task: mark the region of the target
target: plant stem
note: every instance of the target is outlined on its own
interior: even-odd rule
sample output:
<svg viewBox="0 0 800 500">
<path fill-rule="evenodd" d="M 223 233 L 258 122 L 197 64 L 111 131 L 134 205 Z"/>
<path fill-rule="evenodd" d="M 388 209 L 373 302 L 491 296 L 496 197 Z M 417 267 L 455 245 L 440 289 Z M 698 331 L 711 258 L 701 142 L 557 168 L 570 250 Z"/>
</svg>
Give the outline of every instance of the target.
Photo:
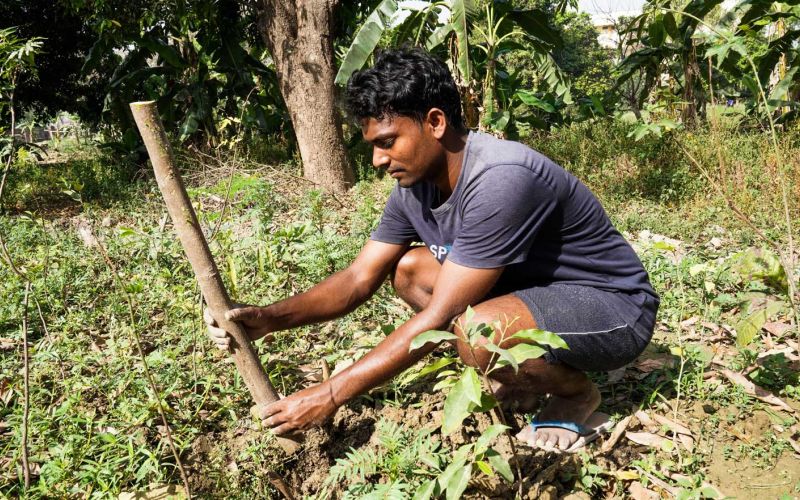
<svg viewBox="0 0 800 500">
<path fill-rule="evenodd" d="M 24 480 L 24 485 L 26 492 L 30 486 L 30 469 L 28 459 L 28 448 L 27 444 L 28 436 L 29 402 L 29 370 L 28 347 L 28 303 L 31 287 L 30 281 L 26 281 L 25 292 L 23 303 L 22 335 L 23 339 L 23 382 L 24 386 L 23 391 L 24 404 L 22 426 L 21 449 Z"/>
</svg>

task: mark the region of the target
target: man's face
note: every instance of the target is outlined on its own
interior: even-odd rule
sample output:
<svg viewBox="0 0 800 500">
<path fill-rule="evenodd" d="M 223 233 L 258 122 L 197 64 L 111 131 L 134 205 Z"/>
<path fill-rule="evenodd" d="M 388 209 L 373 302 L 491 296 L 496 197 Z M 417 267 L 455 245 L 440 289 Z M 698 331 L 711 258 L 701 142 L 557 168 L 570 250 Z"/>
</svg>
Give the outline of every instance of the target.
<svg viewBox="0 0 800 500">
<path fill-rule="evenodd" d="M 433 180 L 446 170 L 446 160 L 444 148 L 439 141 L 440 134 L 436 123 L 429 123 L 430 120 L 425 120 L 421 123 L 411 118 L 403 116 L 394 116 L 378 120 L 371 118 L 361 120 L 362 133 L 365 140 L 373 145 L 373 164 L 375 168 L 383 169 L 403 187 L 409 187 L 423 180 Z"/>
</svg>

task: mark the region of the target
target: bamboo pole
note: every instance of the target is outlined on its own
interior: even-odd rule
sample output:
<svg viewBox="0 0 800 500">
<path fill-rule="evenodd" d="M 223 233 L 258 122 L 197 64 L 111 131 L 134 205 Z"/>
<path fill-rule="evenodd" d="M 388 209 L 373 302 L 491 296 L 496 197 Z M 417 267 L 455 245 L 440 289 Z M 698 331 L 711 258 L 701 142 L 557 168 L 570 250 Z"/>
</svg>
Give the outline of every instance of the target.
<svg viewBox="0 0 800 500">
<path fill-rule="evenodd" d="M 239 323 L 226 320 L 223 314 L 233 306 L 203 234 L 178 170 L 174 162 L 171 147 L 158 113 L 155 101 L 130 103 L 130 108 L 151 160 L 158 185 L 166 204 L 170 217 L 199 284 L 203 296 L 219 326 L 225 329 L 232 337 L 231 348 L 236 367 L 257 405 L 265 405 L 276 401 L 280 398 L 272 385 L 245 330 Z M 299 437 L 278 437 L 278 442 L 287 453 L 294 453 L 299 446 Z"/>
</svg>

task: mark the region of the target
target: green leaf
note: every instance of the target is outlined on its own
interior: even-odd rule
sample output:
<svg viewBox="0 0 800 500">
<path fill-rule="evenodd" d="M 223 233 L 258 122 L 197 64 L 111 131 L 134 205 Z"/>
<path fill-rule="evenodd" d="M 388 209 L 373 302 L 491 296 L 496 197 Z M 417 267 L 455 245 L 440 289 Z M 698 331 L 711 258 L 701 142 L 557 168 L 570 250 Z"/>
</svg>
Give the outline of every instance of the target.
<svg viewBox="0 0 800 500">
<path fill-rule="evenodd" d="M 452 25 L 456 36 L 457 58 L 456 64 L 462 84 L 468 84 L 472 79 L 472 66 L 469 54 L 469 34 L 470 20 L 474 18 L 479 12 L 474 0 L 451 0 L 450 6 L 452 14 Z"/>
<path fill-rule="evenodd" d="M 511 20 L 526 33 L 557 49 L 563 47 L 563 41 L 559 33 L 548 24 L 548 14 L 540 9 L 531 9 L 527 10 L 511 11 L 507 13 L 507 18 Z"/>
<path fill-rule="evenodd" d="M 447 340 L 454 340 L 458 338 L 456 335 L 450 332 L 437 330 L 429 330 L 418 335 L 413 339 L 409 347 L 409 352 L 420 348 L 426 344 L 431 342 L 438 343 Z"/>
<path fill-rule="evenodd" d="M 343 60 L 335 79 L 335 83 L 339 85 L 345 85 L 352 74 L 362 68 L 369 57 L 373 52 L 385 30 L 388 28 L 390 20 L 398 8 L 396 0 L 383 0 L 368 17 L 356 35 Z"/>
<path fill-rule="evenodd" d="M 433 495 L 436 488 L 437 484 L 436 480 L 428 480 L 420 485 L 411 500 L 429 500 Z"/>
<path fill-rule="evenodd" d="M 795 75 L 800 67 L 800 65 L 795 65 L 786 71 L 785 75 L 775 86 L 772 90 L 769 96 L 770 105 L 773 105 L 774 100 L 779 102 L 773 106 L 776 108 L 780 106 L 780 102 L 786 99 L 788 92 L 794 81 Z"/>
<path fill-rule="evenodd" d="M 475 454 L 478 455 L 485 453 L 492 441 L 497 437 L 503 434 L 510 427 L 500 424 L 492 424 L 487 428 L 475 442 Z"/>
<path fill-rule="evenodd" d="M 444 406 L 444 414 L 442 426 L 442 433 L 446 435 L 450 434 L 461 427 L 463 421 L 470 413 L 469 409 L 472 401 L 468 392 L 463 383 L 464 377 L 462 376 L 451 389 L 447 396 Z"/>
<path fill-rule="evenodd" d="M 530 359 L 538 358 L 545 354 L 546 350 L 540 347 L 528 344 L 519 344 L 509 349 L 510 354 L 514 357 L 518 364 L 521 364 Z"/>
<path fill-rule="evenodd" d="M 553 348 L 560 348 L 567 349 L 569 348 L 564 340 L 556 334 L 551 332 L 539 329 L 527 329 L 515 333 L 511 338 L 520 339 L 536 343 L 536 344 L 549 346 Z"/>
<path fill-rule="evenodd" d="M 663 45 L 666 37 L 666 31 L 665 26 L 663 20 L 663 16 L 659 14 L 651 21 L 648 27 L 648 32 L 650 40 L 650 45 L 657 47 Z"/>
<path fill-rule="evenodd" d="M 427 50 L 431 51 L 440 45 L 447 39 L 448 35 L 454 31 L 454 28 L 452 24 L 448 24 L 443 26 L 438 27 L 428 38 L 425 45 Z"/>
<path fill-rule="evenodd" d="M 446 486 L 445 496 L 446 500 L 459 500 L 466 489 L 472 472 L 472 464 L 467 464 L 457 470 L 451 477 Z"/>
<path fill-rule="evenodd" d="M 476 405 L 481 405 L 482 400 L 481 399 L 482 393 L 480 380 L 476 370 L 471 367 L 467 367 L 464 371 L 458 383 L 460 383 L 464 390 L 468 399 Z"/>
<path fill-rule="evenodd" d="M 183 69 L 188 66 L 179 53 L 173 46 L 168 45 L 154 37 L 148 35 L 141 38 L 140 43 L 143 46 L 154 53 L 158 54 L 165 63 L 177 69 Z"/>
<path fill-rule="evenodd" d="M 523 103 L 528 105 L 542 110 L 548 113 L 552 113 L 556 112 L 555 107 L 550 103 L 541 99 L 531 92 L 526 90 L 519 90 L 515 93 Z"/>
<path fill-rule="evenodd" d="M 489 463 L 481 460 L 478 460 L 474 462 L 482 472 L 488 476 L 493 477 L 494 475 L 494 471 Z"/>
<path fill-rule="evenodd" d="M 464 316 L 465 320 L 464 325 L 465 328 L 472 324 L 472 321 L 475 315 L 475 311 L 474 310 L 471 306 L 467 306 Z"/>
<path fill-rule="evenodd" d="M 510 352 L 506 349 L 501 348 L 495 344 L 491 343 L 486 343 L 483 347 L 489 351 L 497 354 L 499 357 L 498 361 L 495 363 L 495 367 L 498 368 L 506 366 L 510 366 L 513 368 L 514 372 L 518 372 L 518 364 L 513 356 Z"/>
<path fill-rule="evenodd" d="M 674 40 L 678 40 L 680 35 L 678 29 L 674 16 L 672 12 L 666 12 L 663 17 L 664 27 L 667 34 Z"/>
<path fill-rule="evenodd" d="M 746 315 L 739 321 L 734 326 L 736 330 L 736 342 L 738 347 L 744 347 L 750 344 L 754 340 L 770 317 L 778 313 L 783 307 L 783 303 L 779 301 L 768 301 L 765 308 L 757 310 Z"/>
<path fill-rule="evenodd" d="M 489 462 L 500 475 L 509 482 L 513 482 L 514 478 L 511 468 L 507 460 L 504 459 L 498 452 L 493 449 L 490 449 L 486 451 L 486 456 Z"/>
<path fill-rule="evenodd" d="M 454 453 L 452 462 L 448 466 L 438 477 L 437 480 L 441 490 L 445 489 L 452 478 L 462 468 L 466 465 L 467 459 L 470 451 L 471 445 L 466 445 L 461 447 Z"/>
</svg>

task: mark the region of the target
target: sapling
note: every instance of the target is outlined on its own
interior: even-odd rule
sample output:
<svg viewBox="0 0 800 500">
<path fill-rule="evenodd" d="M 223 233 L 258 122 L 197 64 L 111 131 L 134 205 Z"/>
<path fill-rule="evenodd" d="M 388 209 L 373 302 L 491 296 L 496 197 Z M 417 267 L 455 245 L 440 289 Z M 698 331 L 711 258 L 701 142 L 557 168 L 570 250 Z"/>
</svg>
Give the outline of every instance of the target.
<svg viewBox="0 0 800 500">
<path fill-rule="evenodd" d="M 471 356 L 475 360 L 475 349 L 484 348 L 492 354 L 486 368 L 466 366 L 456 381 L 450 387 L 444 403 L 444 413 L 441 430 L 446 435 L 458 430 L 470 414 L 493 410 L 493 424 L 487 427 L 473 443 L 463 445 L 456 450 L 449 465 L 434 479 L 427 481 L 421 485 L 414 497 L 421 500 L 444 494 L 448 500 L 459 498 L 464 491 L 476 469 L 489 476 L 499 475 L 509 482 L 514 482 L 514 477 L 509 462 L 490 445 L 498 436 L 505 435 L 512 453 L 516 457 L 516 450 L 505 415 L 499 405 L 489 377 L 496 370 L 510 366 L 516 373 L 523 362 L 540 357 L 546 353 L 544 346 L 555 348 L 568 348 L 565 342 L 554 333 L 538 329 L 525 329 L 509 335 L 509 331 L 516 318 L 502 322 L 498 320 L 491 325 L 473 322 L 475 311 L 469 306 L 464 315 L 464 321 L 456 324 L 455 328 L 461 335 L 447 331 L 431 330 L 418 335 L 411 343 L 410 350 L 415 350 L 430 342 L 454 341 L 460 338 L 468 345 Z M 505 340 L 516 339 L 525 341 L 507 349 L 502 347 Z M 522 484 L 518 460 L 514 460 L 517 471 L 518 487 Z"/>
</svg>

